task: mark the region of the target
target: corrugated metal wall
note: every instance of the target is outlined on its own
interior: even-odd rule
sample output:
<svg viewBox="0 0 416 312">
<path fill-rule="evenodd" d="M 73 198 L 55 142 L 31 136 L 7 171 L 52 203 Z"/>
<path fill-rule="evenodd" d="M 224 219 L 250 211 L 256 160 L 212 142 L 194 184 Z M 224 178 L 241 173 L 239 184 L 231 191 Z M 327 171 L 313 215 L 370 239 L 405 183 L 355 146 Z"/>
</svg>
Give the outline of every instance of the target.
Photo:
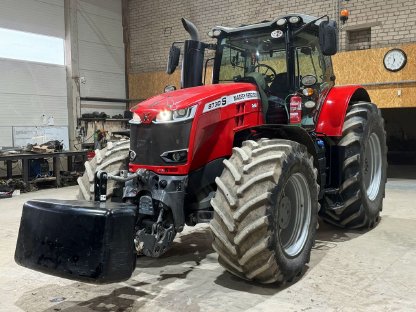
<svg viewBox="0 0 416 312">
<path fill-rule="evenodd" d="M 0 59 L 0 146 L 12 146 L 12 126 L 43 126 L 43 115 L 54 117 L 55 125 L 64 126 L 68 125 L 65 66 L 6 59 Z M 62 38 L 65 36 L 64 19 L 64 0 L 1 0 L 0 27 Z"/>
<path fill-rule="evenodd" d="M 125 79 L 124 50 L 122 20 L 122 9 L 121 0 L 83 0 L 79 1 L 78 20 L 79 64 L 81 77 L 85 77 L 85 83 L 81 83 L 81 97 L 125 98 Z M 96 111 L 104 111 L 110 115 L 122 113 L 125 109 L 125 103 L 112 103 L 88 102 L 82 101 L 81 108 L 82 113 Z"/>
<path fill-rule="evenodd" d="M 44 120 L 41 115 L 53 116 L 56 126 L 68 126 L 67 95 L 65 66 L 6 59 L 0 59 L 0 146 L 13 146 L 12 126 L 42 126 Z M 121 0 L 78 0 L 77 20 L 78 24 L 78 35 L 79 65 L 80 77 L 85 77 L 85 83 L 80 83 L 80 91 L 81 97 L 92 97 L 125 98 L 125 79 L 124 50 L 122 20 L 122 9 Z M 0 9 L 0 27 L 62 38 L 65 39 L 64 0 L 1 0 Z M 96 111 L 104 111 L 110 115 L 122 113 L 125 108 L 125 103 L 115 103 L 81 102 L 81 113 Z"/>
</svg>

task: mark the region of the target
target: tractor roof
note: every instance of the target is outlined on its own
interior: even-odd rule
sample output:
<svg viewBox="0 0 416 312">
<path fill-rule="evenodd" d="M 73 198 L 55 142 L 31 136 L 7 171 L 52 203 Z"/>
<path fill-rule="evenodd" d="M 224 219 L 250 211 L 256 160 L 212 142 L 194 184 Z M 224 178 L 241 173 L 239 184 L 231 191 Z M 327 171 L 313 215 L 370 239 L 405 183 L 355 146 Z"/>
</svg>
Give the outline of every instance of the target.
<svg viewBox="0 0 416 312">
<path fill-rule="evenodd" d="M 304 24 L 311 22 L 317 19 L 317 17 L 312 16 L 303 14 L 289 13 L 289 14 L 281 16 L 278 17 L 271 21 L 266 21 L 258 23 L 248 25 L 244 25 L 237 27 L 232 27 L 218 26 L 213 28 L 213 30 L 220 30 L 226 33 L 234 33 L 244 31 L 258 30 L 264 28 L 269 28 L 275 26 L 277 21 L 282 18 L 288 18 L 292 16 L 297 16 L 301 17 Z M 321 23 L 322 19 L 321 19 L 313 23 L 317 26 Z"/>
</svg>

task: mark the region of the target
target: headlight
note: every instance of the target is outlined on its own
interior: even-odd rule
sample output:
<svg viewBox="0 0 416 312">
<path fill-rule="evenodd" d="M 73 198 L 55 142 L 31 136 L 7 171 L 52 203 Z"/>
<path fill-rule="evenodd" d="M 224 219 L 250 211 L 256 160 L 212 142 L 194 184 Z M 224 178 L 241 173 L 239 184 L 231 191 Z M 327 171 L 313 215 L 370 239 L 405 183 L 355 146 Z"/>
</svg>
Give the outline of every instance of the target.
<svg viewBox="0 0 416 312">
<path fill-rule="evenodd" d="M 154 119 L 153 123 L 170 123 L 179 122 L 187 120 L 192 119 L 194 118 L 197 107 L 197 105 L 188 108 L 172 111 L 164 110 L 158 113 L 155 120 Z"/>
<path fill-rule="evenodd" d="M 164 110 L 160 112 L 159 113 L 156 117 L 156 122 L 164 122 L 171 121 L 172 117 L 172 112 L 170 111 Z"/>
<path fill-rule="evenodd" d="M 184 150 L 167 151 L 160 155 L 160 156 L 165 162 L 170 163 L 175 163 L 186 162 L 188 154 L 188 150 L 186 149 L 182 149 Z"/>
<path fill-rule="evenodd" d="M 141 119 L 139 115 L 135 113 L 133 113 L 133 118 L 128 122 L 131 124 L 139 124 L 141 123 Z"/>
</svg>

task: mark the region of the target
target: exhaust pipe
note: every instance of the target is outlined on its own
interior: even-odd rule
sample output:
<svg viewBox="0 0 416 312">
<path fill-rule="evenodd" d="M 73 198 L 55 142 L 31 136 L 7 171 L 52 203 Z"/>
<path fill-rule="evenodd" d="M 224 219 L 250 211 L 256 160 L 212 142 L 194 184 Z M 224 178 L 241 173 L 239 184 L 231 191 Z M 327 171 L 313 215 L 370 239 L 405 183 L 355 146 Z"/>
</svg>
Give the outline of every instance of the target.
<svg viewBox="0 0 416 312">
<path fill-rule="evenodd" d="M 188 32 L 192 39 L 185 40 L 184 49 L 182 69 L 181 78 L 181 88 L 185 88 L 198 86 L 202 86 L 203 65 L 205 48 L 206 44 L 200 41 L 200 37 L 199 32 L 195 25 L 191 22 L 184 18 L 181 19 L 184 28 Z"/>
<path fill-rule="evenodd" d="M 190 21 L 184 18 L 181 19 L 184 28 L 189 34 L 191 36 L 191 40 L 200 41 L 200 37 L 199 32 L 195 25 Z"/>
</svg>

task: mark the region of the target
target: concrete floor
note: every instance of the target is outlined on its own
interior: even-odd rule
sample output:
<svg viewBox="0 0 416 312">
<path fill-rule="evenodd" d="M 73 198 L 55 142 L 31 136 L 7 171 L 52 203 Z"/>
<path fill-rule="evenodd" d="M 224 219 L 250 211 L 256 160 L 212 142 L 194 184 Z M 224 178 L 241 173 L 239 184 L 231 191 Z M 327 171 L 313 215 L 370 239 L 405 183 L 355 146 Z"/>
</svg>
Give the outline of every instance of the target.
<svg viewBox="0 0 416 312">
<path fill-rule="evenodd" d="M 22 205 L 27 199 L 42 198 L 74 199 L 76 187 L 40 191 L 9 199 L 0 200 L 0 311 L 68 311 L 72 312 L 95 311 L 416 311 L 416 180 L 394 180 L 388 182 L 385 202 L 380 224 L 370 232 L 344 231 L 321 224 L 309 267 L 303 277 L 296 283 L 283 287 L 254 285 L 238 279 L 225 272 L 217 263 L 215 252 L 211 249 L 209 229 L 206 225 L 186 229 L 176 240 L 173 247 L 166 255 L 159 259 L 141 257 L 132 278 L 126 282 L 110 285 L 98 286 L 66 280 L 46 275 L 17 266 L 13 259 Z"/>
</svg>

